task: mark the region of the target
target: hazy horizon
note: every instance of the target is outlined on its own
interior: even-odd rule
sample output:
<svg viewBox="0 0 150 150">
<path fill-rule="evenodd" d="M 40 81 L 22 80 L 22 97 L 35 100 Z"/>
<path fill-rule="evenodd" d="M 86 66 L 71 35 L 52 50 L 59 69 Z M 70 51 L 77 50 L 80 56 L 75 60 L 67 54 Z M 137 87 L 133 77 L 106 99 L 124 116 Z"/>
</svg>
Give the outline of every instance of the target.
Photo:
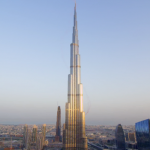
<svg viewBox="0 0 150 150">
<path fill-rule="evenodd" d="M 81 57 L 81 81 L 83 85 L 83 92 L 84 110 L 86 114 L 86 124 L 101 125 L 115 125 L 119 124 L 126 125 L 134 125 L 135 123 L 149 118 L 150 90 L 150 26 L 150 0 L 143 1 L 139 0 L 107 1 L 91 0 L 81 1 L 77 0 L 77 14 L 79 41 L 79 50 Z M 52 1 L 47 0 L 43 1 L 38 0 L 14 1 L 0 1 L 0 7 L 1 21 L 0 28 L 1 32 L 0 37 L 0 94 L 0 124 L 18 124 L 56 123 L 57 106 L 60 105 L 62 115 L 61 122 L 65 123 L 65 104 L 67 101 L 68 76 L 70 67 L 70 45 L 72 41 L 73 24 L 74 0 Z"/>
</svg>

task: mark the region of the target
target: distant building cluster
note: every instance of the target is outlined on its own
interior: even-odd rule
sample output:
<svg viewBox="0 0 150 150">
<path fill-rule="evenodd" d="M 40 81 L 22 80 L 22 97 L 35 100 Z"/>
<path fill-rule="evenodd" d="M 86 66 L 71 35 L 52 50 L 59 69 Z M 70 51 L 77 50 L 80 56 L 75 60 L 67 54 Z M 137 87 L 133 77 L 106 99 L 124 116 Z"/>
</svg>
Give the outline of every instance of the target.
<svg viewBox="0 0 150 150">
<path fill-rule="evenodd" d="M 17 149 L 17 150 L 21 149 L 34 150 L 43 150 L 41 149 L 49 150 L 53 149 L 54 150 L 60 150 L 62 147 L 62 127 L 60 118 L 61 114 L 61 113 L 59 106 L 57 110 L 56 125 L 4 125 L 0 125 L 0 150 Z M 95 126 L 86 125 L 86 133 L 88 140 L 88 150 L 93 150 L 97 148 L 95 147 L 105 150 L 103 149 L 118 150 L 150 150 L 150 127 L 150 120 L 148 119 L 143 121 L 135 123 L 135 126 L 121 126 L 123 125 L 119 124 L 116 126 L 103 126 L 99 125 Z M 57 140 L 56 136 L 60 136 L 61 141 Z"/>
<path fill-rule="evenodd" d="M 42 132 L 38 132 L 37 133 L 38 129 L 36 125 L 33 126 L 32 132 L 30 128 L 29 130 L 27 123 L 24 127 L 23 140 L 23 146 L 25 150 L 29 150 L 33 149 L 38 150 L 42 150 L 46 144 L 47 144 L 45 140 L 46 132 L 46 124 L 43 124 L 42 128 Z"/>
</svg>

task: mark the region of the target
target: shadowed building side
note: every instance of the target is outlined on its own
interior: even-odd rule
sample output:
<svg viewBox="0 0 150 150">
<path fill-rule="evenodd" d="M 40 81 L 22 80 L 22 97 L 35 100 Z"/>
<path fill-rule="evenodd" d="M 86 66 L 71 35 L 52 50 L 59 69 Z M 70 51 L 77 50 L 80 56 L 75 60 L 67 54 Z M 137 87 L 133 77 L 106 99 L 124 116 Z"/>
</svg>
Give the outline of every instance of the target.
<svg viewBox="0 0 150 150">
<path fill-rule="evenodd" d="M 150 119 L 147 119 L 136 123 L 135 125 L 136 137 L 138 150 L 150 150 Z"/>
<path fill-rule="evenodd" d="M 56 127 L 56 131 L 55 142 L 61 142 L 61 110 L 60 106 L 58 106 L 57 115 Z"/>
<path fill-rule="evenodd" d="M 25 148 L 27 141 L 27 137 L 28 129 L 28 125 L 26 123 L 24 127 L 23 138 L 23 145 Z"/>
<path fill-rule="evenodd" d="M 120 125 L 122 124 L 118 124 L 116 128 L 115 134 L 116 140 L 116 144 L 117 150 L 125 150 L 125 138 L 122 126 Z"/>
</svg>

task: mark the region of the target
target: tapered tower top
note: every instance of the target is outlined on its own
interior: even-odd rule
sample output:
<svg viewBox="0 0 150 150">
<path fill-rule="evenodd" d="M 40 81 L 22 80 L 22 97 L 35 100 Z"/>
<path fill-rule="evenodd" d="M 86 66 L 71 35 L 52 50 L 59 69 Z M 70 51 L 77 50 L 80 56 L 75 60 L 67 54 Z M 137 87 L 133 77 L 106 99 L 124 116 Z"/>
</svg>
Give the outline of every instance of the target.
<svg viewBox="0 0 150 150">
<path fill-rule="evenodd" d="M 77 44 L 78 44 L 78 36 L 77 23 L 77 18 L 76 7 L 76 3 L 75 1 L 74 14 L 74 23 L 73 32 L 73 36 L 72 43 Z"/>
<path fill-rule="evenodd" d="M 77 19 L 76 8 L 76 4 L 75 2 L 74 13 L 74 26 L 77 30 Z"/>
<path fill-rule="evenodd" d="M 34 124 L 33 128 L 37 128 L 36 124 L 35 126 Z"/>
<path fill-rule="evenodd" d="M 60 111 L 60 106 L 58 106 L 58 111 Z"/>
</svg>

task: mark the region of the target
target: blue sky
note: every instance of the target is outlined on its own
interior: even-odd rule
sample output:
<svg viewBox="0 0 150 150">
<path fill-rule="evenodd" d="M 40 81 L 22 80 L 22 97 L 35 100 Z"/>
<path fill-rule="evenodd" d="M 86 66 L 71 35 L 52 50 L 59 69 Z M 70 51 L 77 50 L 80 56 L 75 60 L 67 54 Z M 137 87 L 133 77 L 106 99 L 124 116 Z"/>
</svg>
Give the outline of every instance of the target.
<svg viewBox="0 0 150 150">
<path fill-rule="evenodd" d="M 83 84 L 84 92 L 84 109 L 86 113 L 86 124 L 113 125 L 120 123 L 126 125 L 132 125 L 141 120 L 149 118 L 150 92 L 150 8 L 150 0 L 139 0 L 106 0 L 81 0 L 77 0 L 77 14 L 79 38 L 79 49 L 81 56 L 81 80 Z M 8 123 L 15 124 L 26 123 L 30 124 L 45 123 L 55 124 L 56 118 L 57 105 L 60 105 L 62 110 L 62 123 L 64 123 L 65 105 L 67 101 L 67 77 L 69 73 L 70 45 L 72 39 L 74 4 L 74 0 L 46 0 L 42 1 L 38 0 L 28 0 L 24 1 L 14 0 L 12 1 L 6 0 L 0 2 L 0 96 L 0 123 Z"/>
</svg>

